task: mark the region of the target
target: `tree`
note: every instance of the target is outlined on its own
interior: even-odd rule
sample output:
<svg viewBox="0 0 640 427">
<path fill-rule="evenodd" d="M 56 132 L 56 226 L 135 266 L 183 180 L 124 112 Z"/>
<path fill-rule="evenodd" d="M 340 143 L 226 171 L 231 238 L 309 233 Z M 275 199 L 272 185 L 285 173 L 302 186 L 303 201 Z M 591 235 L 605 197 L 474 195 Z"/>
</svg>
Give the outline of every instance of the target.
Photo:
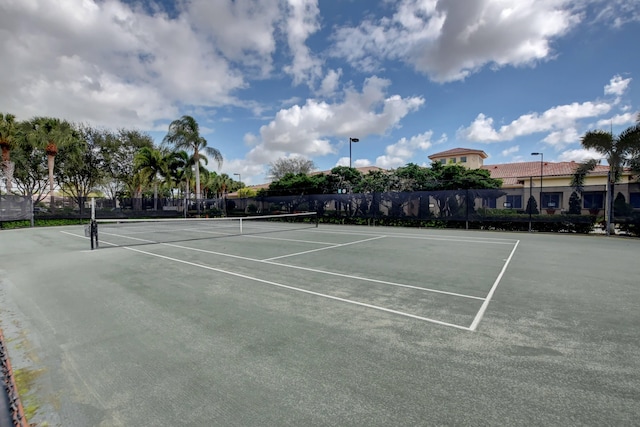
<svg viewBox="0 0 640 427">
<path fill-rule="evenodd" d="M 105 179 L 102 184 L 102 187 L 109 196 L 113 199 L 128 187 L 134 175 L 134 164 L 135 154 L 144 147 L 153 148 L 153 139 L 148 135 L 135 130 L 120 129 L 115 133 L 108 131 L 102 131 L 104 142 L 102 154 L 105 160 Z"/>
<path fill-rule="evenodd" d="M 167 134 L 164 138 L 163 143 L 168 144 L 179 150 L 184 149 L 193 153 L 194 163 L 196 166 L 200 166 L 201 152 L 202 152 L 212 157 L 217 163 L 219 168 L 222 164 L 223 160 L 222 154 L 216 149 L 211 147 L 207 147 L 207 140 L 200 135 L 198 122 L 192 117 L 184 114 L 181 119 L 175 120 L 169 125 L 169 130 Z M 201 200 L 200 175 L 199 167 L 195 167 L 196 189 L 196 196 L 197 200 Z"/>
<path fill-rule="evenodd" d="M 589 150 L 593 150 L 602 155 L 606 159 L 609 166 L 609 170 L 607 182 L 606 200 L 606 231 L 609 235 L 612 231 L 613 197 L 615 183 L 620 179 L 624 167 L 631 163 L 630 159 L 632 155 L 640 150 L 640 123 L 628 128 L 617 135 L 602 130 L 590 131 L 583 136 L 581 142 L 582 147 Z M 585 179 L 588 173 L 592 172 L 599 163 L 598 159 L 591 159 L 578 165 L 573 175 L 571 184 L 578 192 L 582 192 Z"/>
<path fill-rule="evenodd" d="M 6 114 L 0 113 L 0 147 L 2 154 L 2 165 L 1 172 L 6 181 L 6 187 L 7 193 L 11 192 L 13 173 L 10 156 L 11 151 L 14 147 L 17 141 L 18 122 L 15 119 L 14 115 L 7 113 Z"/>
<path fill-rule="evenodd" d="M 571 214 L 577 215 L 581 214 L 581 208 L 582 202 L 580 197 L 576 191 L 573 191 L 570 196 L 569 201 L 569 209 L 568 213 Z"/>
<path fill-rule="evenodd" d="M 157 203 L 158 201 L 158 184 L 162 177 L 169 175 L 166 153 L 156 148 L 144 147 L 136 154 L 134 161 L 134 171 L 143 173 L 153 186 L 154 194 L 154 210 L 158 209 Z"/>
<path fill-rule="evenodd" d="M 104 166 L 105 162 L 103 156 L 104 134 L 100 131 L 85 125 L 73 128 L 73 139 L 59 149 L 59 160 L 56 166 L 59 183 L 66 193 L 74 199 L 82 214 L 84 207 L 84 202 L 91 191 L 97 188 L 104 176 Z"/>
<path fill-rule="evenodd" d="M 281 158 L 269 164 L 268 178 L 274 181 L 281 179 L 286 175 L 290 173 L 295 175 L 300 174 L 308 174 L 317 168 L 316 167 L 313 161 L 305 159 L 301 157 L 294 157 L 290 158 Z"/>
<path fill-rule="evenodd" d="M 533 195 L 531 195 L 528 200 L 525 213 L 532 215 L 536 215 L 540 213 L 539 212 L 536 199 Z"/>
<path fill-rule="evenodd" d="M 44 148 L 35 142 L 26 138 L 26 132 L 31 124 L 22 122 L 18 134 L 18 142 L 12 151 L 12 159 L 15 165 L 15 171 L 13 177 L 17 187 L 22 194 L 33 195 L 35 205 L 45 198 L 48 193 L 47 190 L 48 178 L 47 157 Z"/>
<path fill-rule="evenodd" d="M 499 179 L 491 178 L 489 171 L 484 169 L 468 169 L 458 164 L 443 165 L 438 162 L 433 162 L 429 173 L 421 185 L 421 189 L 437 192 L 432 196 L 435 201 L 441 216 L 452 216 L 461 214 L 462 210 L 468 212 L 473 209 L 473 201 L 479 197 L 495 199 L 505 193 L 498 191 L 486 191 L 499 189 L 503 182 Z"/>
<path fill-rule="evenodd" d="M 53 213 L 55 209 L 54 198 L 54 176 L 55 158 L 60 148 L 73 143 L 78 140 L 74 136 L 74 131 L 72 125 L 68 122 L 57 118 L 39 117 L 32 120 L 30 128 L 28 131 L 27 138 L 31 139 L 44 148 L 47 155 L 47 160 L 50 191 L 50 209 Z"/>
<path fill-rule="evenodd" d="M 633 208 L 630 204 L 626 203 L 626 199 L 624 195 L 619 191 L 614 201 L 614 215 L 622 217 L 631 216 L 633 213 Z"/>
<path fill-rule="evenodd" d="M 269 197 L 279 197 L 274 201 L 286 206 L 287 211 L 292 212 L 298 208 L 305 200 L 309 200 L 309 195 L 322 194 L 326 192 L 327 186 L 327 177 L 322 174 L 312 175 L 288 173 L 280 179 L 271 183 L 267 192 L 261 191 L 259 195 L 265 195 L 266 192 Z"/>
<path fill-rule="evenodd" d="M 213 186 L 219 199 L 221 196 L 223 200 L 223 205 L 222 207 L 225 217 L 227 213 L 227 208 L 225 200 L 225 196 L 228 191 L 233 184 L 233 179 L 228 176 L 228 174 L 223 173 L 214 177 L 213 182 Z"/>
<path fill-rule="evenodd" d="M 257 193 L 255 189 L 248 187 L 243 187 L 238 190 L 238 197 L 241 198 L 251 198 L 255 197 Z"/>
<path fill-rule="evenodd" d="M 183 188 L 185 197 L 189 191 L 189 183 L 192 173 L 193 159 L 185 150 L 178 150 L 169 152 L 166 159 L 168 172 L 167 180 L 171 186 L 175 186 L 179 188 L 181 193 Z M 181 187 L 183 183 L 185 187 Z"/>
</svg>

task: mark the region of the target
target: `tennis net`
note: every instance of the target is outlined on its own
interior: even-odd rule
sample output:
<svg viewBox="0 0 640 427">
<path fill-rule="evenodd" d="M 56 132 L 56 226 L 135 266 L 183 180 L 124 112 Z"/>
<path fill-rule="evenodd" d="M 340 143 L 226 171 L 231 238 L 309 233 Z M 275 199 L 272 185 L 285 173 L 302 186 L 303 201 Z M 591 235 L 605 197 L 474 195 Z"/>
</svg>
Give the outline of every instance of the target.
<svg viewBox="0 0 640 427">
<path fill-rule="evenodd" d="M 207 218 L 137 219 L 96 219 L 88 229 L 91 234 L 92 246 L 95 239 L 95 247 L 99 247 L 99 241 L 109 246 L 129 246 L 217 238 L 249 234 L 255 234 L 281 232 L 304 229 L 318 226 L 318 215 L 314 212 L 305 212 L 301 213 L 253 216 L 243 217 Z"/>
</svg>

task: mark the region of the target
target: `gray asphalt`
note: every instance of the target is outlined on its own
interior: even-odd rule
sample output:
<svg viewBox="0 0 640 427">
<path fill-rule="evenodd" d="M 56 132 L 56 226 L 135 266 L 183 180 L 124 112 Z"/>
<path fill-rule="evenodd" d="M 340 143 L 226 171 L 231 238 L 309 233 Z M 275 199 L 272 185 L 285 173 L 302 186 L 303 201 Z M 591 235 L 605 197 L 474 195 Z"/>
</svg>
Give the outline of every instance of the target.
<svg viewBox="0 0 640 427">
<path fill-rule="evenodd" d="M 261 426 L 270 425 L 341 426 L 404 425 L 635 425 L 640 417 L 640 338 L 638 334 L 640 291 L 636 263 L 640 240 L 606 237 L 321 226 L 318 230 L 282 236 L 317 243 L 307 243 L 238 237 L 183 243 L 200 251 L 157 245 L 89 251 L 81 227 L 0 231 L 0 324 L 10 342 L 13 366 L 39 372 L 31 394 L 39 406 L 34 422 L 57 426 Z M 485 297 L 517 240 L 521 241 L 475 333 L 275 285 L 280 284 L 469 327 L 483 301 L 363 282 L 358 276 Z M 344 245 L 275 260 L 307 269 L 294 269 L 252 261 L 321 248 L 320 242 Z M 362 232 L 388 236 L 356 244 L 345 243 L 368 239 Z M 328 276 L 308 269 L 332 271 L 354 277 Z M 507 244 L 479 243 L 483 239 L 504 239 Z M 215 251 L 249 259 L 215 255 L 201 250 Z"/>
</svg>

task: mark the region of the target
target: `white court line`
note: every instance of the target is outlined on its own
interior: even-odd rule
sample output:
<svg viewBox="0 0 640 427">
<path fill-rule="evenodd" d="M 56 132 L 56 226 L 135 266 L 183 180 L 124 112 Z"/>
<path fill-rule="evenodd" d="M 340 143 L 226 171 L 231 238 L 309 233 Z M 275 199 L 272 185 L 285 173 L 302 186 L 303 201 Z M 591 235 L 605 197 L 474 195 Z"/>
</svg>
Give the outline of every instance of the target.
<svg viewBox="0 0 640 427">
<path fill-rule="evenodd" d="M 269 285 L 316 296 L 337 301 L 368 308 L 398 315 L 440 325 L 459 329 L 469 331 L 470 328 L 463 326 L 415 315 L 408 313 L 390 309 L 383 307 L 320 293 L 304 289 L 278 283 L 234 272 L 208 266 L 170 257 L 149 252 L 129 247 L 122 247 L 122 249 L 128 250 L 180 263 L 217 272 Z"/>
<path fill-rule="evenodd" d="M 251 258 L 208 250 L 167 243 L 163 243 L 162 245 L 188 250 L 222 256 L 272 265 L 282 267 L 307 271 L 350 279 L 353 279 L 368 282 L 383 284 L 435 293 L 443 294 L 458 297 L 480 300 L 484 301 L 485 297 L 478 297 L 469 295 L 450 292 L 434 289 L 386 281 L 368 278 L 322 270 L 299 266 L 285 264 L 264 260 Z"/>
<path fill-rule="evenodd" d="M 262 236 L 260 236 L 252 234 L 244 234 L 239 236 L 247 238 L 268 239 L 269 240 L 288 241 L 302 243 L 306 243 L 324 245 L 335 245 L 335 243 L 324 242 L 316 241 L 312 241 L 296 239 L 281 238 Z"/>
<path fill-rule="evenodd" d="M 83 235 L 80 235 L 72 233 L 65 231 L 63 231 L 59 230 L 60 233 L 66 234 L 72 236 L 81 238 L 85 239 L 89 239 L 89 238 Z"/>
<path fill-rule="evenodd" d="M 479 238 L 470 237 L 460 238 L 456 236 L 415 236 L 397 233 L 384 233 L 384 236 L 389 237 L 399 237 L 408 239 L 429 240 L 466 243 L 482 243 L 491 244 L 510 245 L 514 244 L 515 240 L 511 239 L 486 238 L 478 237 Z M 380 234 L 361 232 L 345 232 L 320 230 L 302 229 L 301 232 L 305 232 L 325 234 L 355 235 L 370 236 L 379 236 Z"/>
<path fill-rule="evenodd" d="M 475 331 L 485 312 L 491 300 L 493 295 L 505 272 L 521 240 L 518 240 L 513 248 L 502 269 L 489 292 L 484 302 L 480 308 L 468 330 Z"/>
<path fill-rule="evenodd" d="M 296 256 L 325 250 L 346 246 L 365 242 L 379 239 L 387 237 L 383 235 L 382 236 L 378 236 L 368 239 L 361 240 L 357 241 L 334 245 L 332 246 L 305 251 L 291 254 L 285 255 L 264 259 L 264 261 L 270 261 L 278 259 Z"/>
<path fill-rule="evenodd" d="M 485 297 L 480 297 L 435 289 L 386 281 L 328 271 L 306 267 L 285 264 L 242 256 L 208 250 L 169 243 L 158 243 L 161 245 L 210 254 L 266 264 L 293 269 L 295 269 L 345 278 L 399 287 L 452 296 L 484 301 Z M 149 243 L 157 243 L 151 241 L 125 236 L 114 235 L 107 233 L 102 233 L 119 237 L 124 237 Z M 71 233 L 62 232 L 76 237 L 80 237 L 84 239 L 88 237 L 76 235 Z M 119 247 L 119 245 L 102 241 L 106 244 Z M 86 250 L 90 252 L 93 250 Z"/>
</svg>

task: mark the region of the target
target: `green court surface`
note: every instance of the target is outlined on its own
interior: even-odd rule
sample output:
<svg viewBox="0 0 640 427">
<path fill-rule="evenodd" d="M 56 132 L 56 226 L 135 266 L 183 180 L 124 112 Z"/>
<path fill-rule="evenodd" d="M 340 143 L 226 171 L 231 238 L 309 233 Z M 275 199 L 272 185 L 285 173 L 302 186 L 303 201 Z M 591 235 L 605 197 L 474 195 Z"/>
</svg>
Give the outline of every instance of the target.
<svg viewBox="0 0 640 427">
<path fill-rule="evenodd" d="M 136 242 L 116 232 L 100 232 L 100 247 L 92 251 L 82 227 L 0 231 L 0 319 L 14 367 L 34 374 L 27 394 L 37 413 L 30 421 L 52 426 L 247 426 L 566 425 L 634 425 L 640 417 L 640 283 L 637 264 L 640 240 L 612 237 L 322 225 L 317 228 L 274 231 L 154 244 L 143 234 L 135 235 Z"/>
</svg>

